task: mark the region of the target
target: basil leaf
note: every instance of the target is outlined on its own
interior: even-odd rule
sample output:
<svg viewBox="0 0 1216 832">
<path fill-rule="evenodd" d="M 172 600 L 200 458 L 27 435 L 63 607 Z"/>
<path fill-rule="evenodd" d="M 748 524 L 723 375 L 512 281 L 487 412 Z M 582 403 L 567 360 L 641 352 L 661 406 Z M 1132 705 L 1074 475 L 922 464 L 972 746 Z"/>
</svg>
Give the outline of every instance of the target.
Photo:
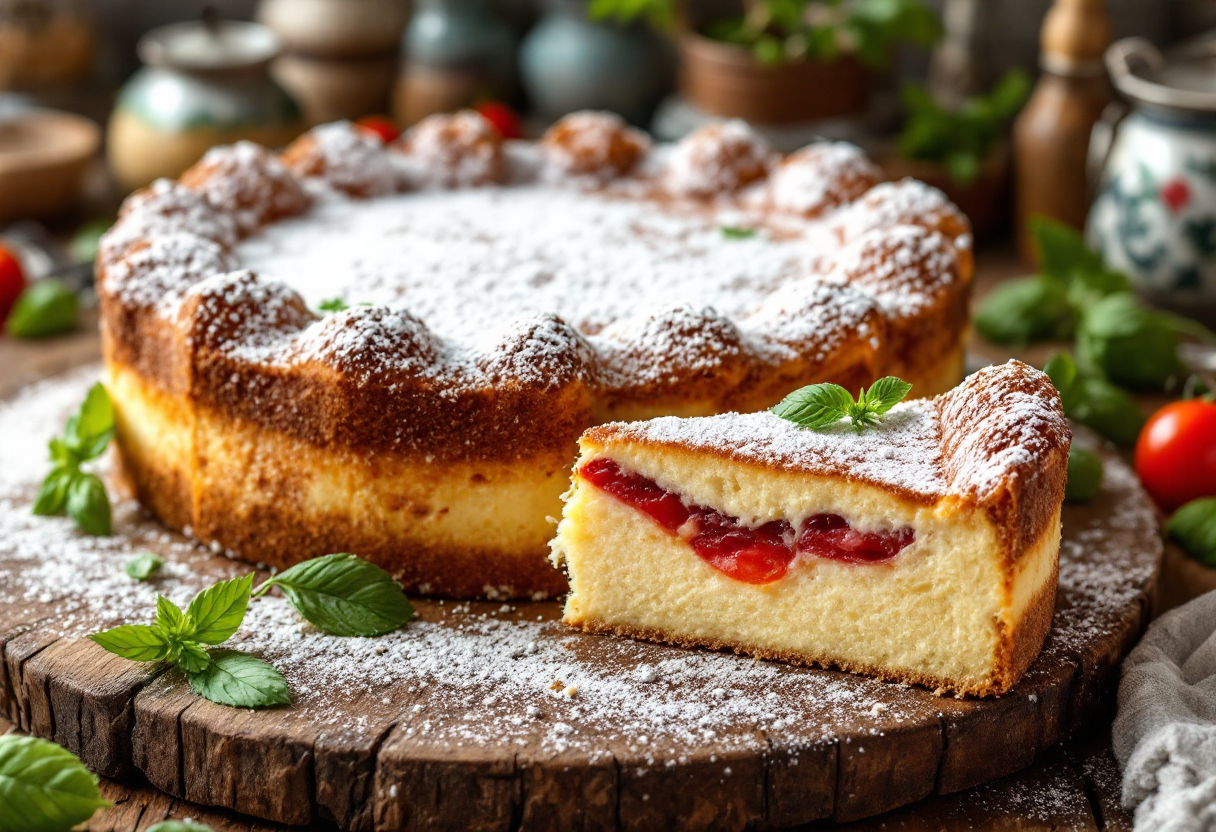
<svg viewBox="0 0 1216 832">
<path fill-rule="evenodd" d="M 14 336 L 22 338 L 41 338 L 68 332 L 75 327 L 78 309 L 77 298 L 73 291 L 62 282 L 52 279 L 45 279 L 31 285 L 21 294 L 11 310 L 6 326 L 7 331 Z"/>
<path fill-rule="evenodd" d="M 66 512 L 84 532 L 92 535 L 105 536 L 111 534 L 111 508 L 104 486 L 98 477 L 92 474 L 77 472 L 67 488 Z"/>
<path fill-rule="evenodd" d="M 1117 383 L 1129 386 L 1162 388 L 1170 378 L 1185 375 L 1185 368 L 1178 356 L 1178 334 L 1166 318 L 1142 306 L 1131 294 L 1119 294 L 1107 297 L 1093 305 L 1083 316 L 1077 332 L 1077 360 L 1080 367 L 1088 372 L 1102 375 Z"/>
<path fill-rule="evenodd" d="M 84 401 L 75 415 L 70 418 L 65 429 L 65 439 L 68 451 L 72 453 L 78 461 L 87 461 L 100 456 L 113 436 L 115 428 L 113 404 L 102 383 L 95 383 L 90 389 Z"/>
<path fill-rule="evenodd" d="M 905 398 L 912 389 L 912 384 L 895 377 L 885 377 L 875 382 L 861 397 L 864 404 L 872 413 L 879 415 L 885 414 L 896 404 Z"/>
<path fill-rule="evenodd" d="M 277 575 L 259 587 L 257 595 L 262 595 L 272 586 L 278 586 L 302 616 L 323 631 L 331 635 L 373 637 L 397 630 L 413 618 L 414 610 L 399 584 L 385 570 L 352 554 L 343 553 L 328 555 L 303 562 Z"/>
<path fill-rule="evenodd" d="M 822 383 L 806 386 L 787 395 L 781 402 L 770 409 L 777 416 L 809 429 L 819 429 L 834 423 L 849 415 L 849 408 L 855 404 L 852 395 L 844 388 L 835 384 Z"/>
<path fill-rule="evenodd" d="M 1028 227 L 1036 248 L 1042 274 L 1068 288 L 1074 303 L 1083 307 L 1085 303 L 1110 294 L 1131 291 L 1126 276 L 1108 268 L 1100 254 L 1088 247 L 1080 233 L 1068 225 L 1037 214 L 1029 220 Z"/>
<path fill-rule="evenodd" d="M 1042 340 L 1054 340 L 1070 337 L 1076 325 L 1076 315 L 1069 301 L 1066 288 L 1059 282 L 1043 277 L 1035 277 L 1006 282 L 994 289 L 980 306 L 973 319 L 977 331 L 992 343 L 1004 345 L 1020 345 Z"/>
<path fill-rule="evenodd" d="M 1204 497 L 1187 503 L 1177 510 L 1168 522 L 1166 529 L 1167 535 L 1178 543 L 1189 556 L 1207 566 L 1216 567 L 1216 497 Z"/>
<path fill-rule="evenodd" d="M 1102 463 L 1099 457 L 1091 451 L 1074 445 L 1069 450 L 1065 496 L 1066 500 L 1083 502 L 1092 499 L 1100 491 L 1104 472 Z"/>
<path fill-rule="evenodd" d="M 176 650 L 169 656 L 169 660 L 181 668 L 188 674 L 195 674 L 203 671 L 211 664 L 211 658 L 209 653 L 197 644 L 192 642 L 183 642 L 178 645 Z"/>
<path fill-rule="evenodd" d="M 157 595 L 157 609 L 156 624 L 168 637 L 179 637 L 185 631 L 185 614 L 171 601 L 163 595 Z"/>
<path fill-rule="evenodd" d="M 1071 390 L 1078 376 L 1078 370 L 1075 362 L 1071 355 L 1065 352 L 1056 352 L 1044 366 L 1043 370 L 1062 397 Z"/>
<path fill-rule="evenodd" d="M 230 650 L 218 650 L 211 654 L 211 663 L 201 672 L 187 674 L 191 688 L 199 695 L 218 704 L 244 708 L 259 708 L 290 704 L 290 696 L 286 682 L 280 673 L 269 664 L 250 655 Z"/>
<path fill-rule="evenodd" d="M 148 832 L 213 832 L 211 827 L 191 821 L 185 821 L 169 820 L 156 824 L 145 831 Z"/>
<path fill-rule="evenodd" d="M 158 627 L 143 625 L 123 625 L 106 631 L 90 635 L 90 639 L 110 652 L 132 661 L 160 661 L 169 655 L 171 646 L 168 636 Z"/>
<path fill-rule="evenodd" d="M 42 739 L 11 734 L 0 737 L 0 832 L 65 832 L 89 819 L 97 810 L 112 805 L 101 798 L 97 778 L 72 754 L 58 745 Z"/>
<path fill-rule="evenodd" d="M 55 465 L 60 467 L 67 466 L 76 466 L 80 460 L 71 451 L 68 447 L 64 439 L 60 437 L 54 437 L 48 443 L 51 460 Z"/>
<path fill-rule="evenodd" d="M 200 592 L 191 602 L 186 612 L 186 623 L 182 633 L 183 638 L 211 645 L 219 644 L 231 637 L 241 625 L 247 610 L 253 577 L 252 573 L 243 577 L 221 582 Z"/>
<path fill-rule="evenodd" d="M 164 560 L 154 553 L 149 551 L 141 554 L 127 562 L 125 569 L 126 574 L 133 579 L 139 581 L 146 581 L 164 565 Z"/>
<path fill-rule="evenodd" d="M 68 488 L 77 472 L 74 468 L 56 467 L 44 480 L 35 499 L 33 507 L 33 514 L 39 516 L 49 516 L 62 514 L 66 507 Z"/>
<path fill-rule="evenodd" d="M 1062 399 L 1066 415 L 1091 428 L 1120 447 L 1129 448 L 1134 445 L 1145 422 L 1145 418 L 1135 400 L 1126 392 L 1103 379 L 1082 377 L 1078 379 Z"/>
<path fill-rule="evenodd" d="M 756 236 L 757 230 L 753 228 L 726 226 L 720 226 L 722 236 L 727 239 L 748 239 Z"/>
</svg>

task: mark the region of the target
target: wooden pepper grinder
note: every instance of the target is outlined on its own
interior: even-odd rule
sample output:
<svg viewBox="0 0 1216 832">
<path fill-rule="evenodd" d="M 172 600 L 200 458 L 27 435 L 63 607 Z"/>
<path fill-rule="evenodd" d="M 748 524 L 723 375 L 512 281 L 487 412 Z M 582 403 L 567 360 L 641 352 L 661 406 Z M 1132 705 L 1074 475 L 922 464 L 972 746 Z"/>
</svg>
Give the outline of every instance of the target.
<svg viewBox="0 0 1216 832">
<path fill-rule="evenodd" d="M 1015 224 L 1020 254 L 1030 262 L 1035 256 L 1027 231 L 1027 219 L 1033 214 L 1043 214 L 1082 229 L 1089 209 L 1089 184 L 1086 177 L 1086 162 L 1092 128 L 1111 99 L 1102 57 L 1111 39 L 1111 26 L 1104 0 L 1056 0 L 1045 19 L 1041 34 L 1040 78 L 1031 97 L 1014 125 L 1015 179 Z"/>
</svg>

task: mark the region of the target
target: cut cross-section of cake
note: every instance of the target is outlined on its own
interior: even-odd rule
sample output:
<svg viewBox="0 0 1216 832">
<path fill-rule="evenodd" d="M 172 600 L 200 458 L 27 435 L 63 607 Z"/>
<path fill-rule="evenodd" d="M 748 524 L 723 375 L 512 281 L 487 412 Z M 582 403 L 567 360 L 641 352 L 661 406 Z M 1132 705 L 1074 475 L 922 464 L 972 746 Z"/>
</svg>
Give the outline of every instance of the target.
<svg viewBox="0 0 1216 832">
<path fill-rule="evenodd" d="M 1045 375 L 1021 362 L 983 369 L 940 397 L 897 404 L 876 424 L 859 431 L 844 421 L 813 431 L 768 412 L 605 424 L 586 431 L 580 441 L 582 451 L 553 546 L 555 564 L 566 567 L 570 585 L 564 621 L 580 628 L 865 673 L 956 693 L 986 695 L 1005 692 L 1015 684 L 1039 652 L 1051 622 L 1057 581 L 1061 510 L 1071 435 L 1057 393 Z"/>
</svg>

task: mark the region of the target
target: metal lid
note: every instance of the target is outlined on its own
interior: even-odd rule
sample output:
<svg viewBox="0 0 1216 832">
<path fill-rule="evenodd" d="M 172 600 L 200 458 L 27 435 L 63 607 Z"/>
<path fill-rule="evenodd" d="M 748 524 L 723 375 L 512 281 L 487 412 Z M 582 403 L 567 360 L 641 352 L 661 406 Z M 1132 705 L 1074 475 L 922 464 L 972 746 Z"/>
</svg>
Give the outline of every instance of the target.
<svg viewBox="0 0 1216 832">
<path fill-rule="evenodd" d="M 1105 60 L 1113 82 L 1121 94 L 1135 102 L 1176 110 L 1209 114 L 1216 113 L 1216 33 L 1210 33 L 1163 54 L 1144 38 L 1129 38 L 1114 42 L 1106 52 Z"/>
<path fill-rule="evenodd" d="M 220 20 L 200 21 L 172 24 L 154 29 L 140 39 L 137 49 L 141 60 L 149 65 L 191 72 L 216 73 L 250 69 L 264 66 L 279 54 L 280 48 L 277 36 L 268 28 L 255 23 Z"/>
</svg>

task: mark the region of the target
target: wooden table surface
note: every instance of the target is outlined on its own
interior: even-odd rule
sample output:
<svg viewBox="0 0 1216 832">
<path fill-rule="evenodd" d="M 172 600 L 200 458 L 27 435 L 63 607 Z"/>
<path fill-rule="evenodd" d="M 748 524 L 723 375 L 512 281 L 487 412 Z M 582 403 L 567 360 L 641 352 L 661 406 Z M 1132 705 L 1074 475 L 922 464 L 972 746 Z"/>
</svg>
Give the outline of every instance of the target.
<svg viewBox="0 0 1216 832">
<path fill-rule="evenodd" d="M 1130 830 L 1131 817 L 1120 805 L 1120 776 L 1109 748 L 1109 714 L 1092 736 L 1070 746 L 1057 749 L 1031 767 L 1010 777 L 957 794 L 934 797 L 895 812 L 836 828 L 855 830 L 1073 830 Z M 91 832 L 141 832 L 161 820 L 191 818 L 210 825 L 216 832 L 247 832 L 288 828 L 190 804 L 166 796 L 151 787 L 102 781 L 103 795 L 115 805 L 99 813 L 82 828 Z M 24 386 L 99 358 L 95 314 L 86 311 L 77 333 L 43 342 L 22 342 L 0 336 L 0 399 Z M 1001 279 L 1025 271 L 1005 248 L 979 255 L 977 295 Z M 982 359 L 999 360 L 1007 357 L 976 340 L 973 352 Z M 0 735 L 15 729 L 0 715 Z M 1042 360 L 1042 355 L 1026 355 L 1027 360 Z M 806 828 L 824 828 L 820 823 Z"/>
</svg>

